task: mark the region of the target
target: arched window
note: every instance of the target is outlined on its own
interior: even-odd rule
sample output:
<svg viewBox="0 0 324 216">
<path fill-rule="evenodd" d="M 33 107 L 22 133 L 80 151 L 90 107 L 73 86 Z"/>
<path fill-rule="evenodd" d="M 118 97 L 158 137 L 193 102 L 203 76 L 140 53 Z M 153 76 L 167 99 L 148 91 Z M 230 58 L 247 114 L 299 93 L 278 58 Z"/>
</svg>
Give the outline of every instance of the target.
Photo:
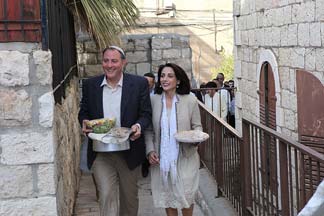
<svg viewBox="0 0 324 216">
<path fill-rule="evenodd" d="M 260 123 L 272 129 L 276 130 L 276 103 L 275 88 L 275 84 L 274 77 L 271 65 L 267 62 L 266 62 L 262 65 L 261 69 L 259 85 L 259 96 L 260 118 Z"/>
<path fill-rule="evenodd" d="M 264 62 L 261 68 L 259 84 L 259 99 L 260 119 L 260 123 L 276 131 L 276 105 L 275 86 L 275 82 L 272 68 L 269 62 Z M 277 196 L 277 189 L 278 185 L 277 181 L 276 156 L 276 145 L 274 139 L 270 139 L 269 135 L 261 133 L 261 147 L 260 151 L 261 155 L 261 165 L 260 170 L 262 174 L 262 180 L 264 188 L 269 188 L 272 193 L 272 195 Z"/>
</svg>

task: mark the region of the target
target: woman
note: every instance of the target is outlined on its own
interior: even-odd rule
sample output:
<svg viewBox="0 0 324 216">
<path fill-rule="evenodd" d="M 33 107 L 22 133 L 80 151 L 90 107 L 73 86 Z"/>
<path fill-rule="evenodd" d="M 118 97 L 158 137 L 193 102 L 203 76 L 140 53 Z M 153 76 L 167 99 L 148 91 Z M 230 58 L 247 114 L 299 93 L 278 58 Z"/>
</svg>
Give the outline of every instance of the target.
<svg viewBox="0 0 324 216">
<path fill-rule="evenodd" d="M 179 143 L 175 140 L 174 135 L 177 131 L 196 130 L 202 130 L 199 110 L 196 97 L 190 93 L 190 82 L 184 70 L 176 64 L 168 63 L 159 67 L 158 74 L 158 81 L 155 90 L 155 95 L 151 96 L 152 109 L 153 111 L 152 120 L 153 130 L 146 131 L 147 156 L 151 166 L 151 182 L 154 206 L 165 208 L 168 216 L 178 215 L 177 208 L 181 209 L 184 216 L 192 216 L 195 196 L 198 189 L 200 160 L 197 151 L 197 145 L 186 143 Z"/>
</svg>

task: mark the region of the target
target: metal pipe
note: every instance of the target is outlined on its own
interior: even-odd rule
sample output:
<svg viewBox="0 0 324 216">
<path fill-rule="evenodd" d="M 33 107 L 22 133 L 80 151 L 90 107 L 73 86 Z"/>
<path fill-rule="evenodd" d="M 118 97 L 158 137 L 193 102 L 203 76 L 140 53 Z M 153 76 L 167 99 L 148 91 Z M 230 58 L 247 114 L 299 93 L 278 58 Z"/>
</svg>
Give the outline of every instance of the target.
<svg viewBox="0 0 324 216">
<path fill-rule="evenodd" d="M 47 21 L 46 4 L 46 0 L 41 0 L 41 23 L 42 39 L 42 49 L 44 50 L 48 50 L 48 28 Z"/>
</svg>

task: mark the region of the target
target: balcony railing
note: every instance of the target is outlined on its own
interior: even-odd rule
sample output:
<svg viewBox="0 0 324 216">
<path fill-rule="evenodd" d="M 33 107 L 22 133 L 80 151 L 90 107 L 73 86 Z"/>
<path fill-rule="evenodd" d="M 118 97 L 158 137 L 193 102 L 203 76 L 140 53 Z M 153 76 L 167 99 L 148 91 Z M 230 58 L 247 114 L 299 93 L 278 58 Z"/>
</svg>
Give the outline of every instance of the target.
<svg viewBox="0 0 324 216">
<path fill-rule="evenodd" d="M 285 216 L 296 215 L 305 205 L 323 179 L 324 175 L 324 155 L 310 148 L 292 140 L 269 128 L 257 123 L 243 119 L 243 135 L 242 137 L 229 125 L 206 108 L 204 104 L 200 103 L 200 108 L 203 126 L 204 130 L 210 135 L 210 139 L 203 143 L 199 149 L 202 161 L 211 172 L 218 184 L 219 189 L 227 199 L 231 201 L 239 215 L 281 215 Z"/>
<path fill-rule="evenodd" d="M 200 103 L 200 108 L 203 127 L 204 131 L 210 135 L 210 138 L 199 147 L 199 152 L 204 164 L 215 178 L 217 182 L 219 190 L 225 197 L 231 201 L 234 207 L 242 215 L 242 199 L 240 165 L 240 148 L 242 141 L 240 136 L 235 129 L 234 129 L 222 119 L 218 117 L 215 113 L 207 109 L 203 103 Z"/>
<path fill-rule="evenodd" d="M 253 215 L 296 215 L 305 205 L 315 191 L 317 187 L 324 178 L 324 155 L 306 146 L 294 141 L 271 129 L 260 124 L 243 119 L 243 143 L 241 152 L 243 156 L 241 159 L 242 179 L 244 191 L 243 206 Z"/>
</svg>

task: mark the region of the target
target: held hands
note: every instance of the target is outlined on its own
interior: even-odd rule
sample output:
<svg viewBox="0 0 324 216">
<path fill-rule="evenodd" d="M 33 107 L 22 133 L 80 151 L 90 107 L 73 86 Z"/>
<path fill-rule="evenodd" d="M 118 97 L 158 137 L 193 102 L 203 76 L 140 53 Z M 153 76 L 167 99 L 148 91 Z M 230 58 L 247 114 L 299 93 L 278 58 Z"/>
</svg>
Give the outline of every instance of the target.
<svg viewBox="0 0 324 216">
<path fill-rule="evenodd" d="M 131 128 L 132 132 L 132 133 L 130 137 L 130 140 L 133 141 L 137 139 L 141 136 L 141 129 L 139 124 L 134 124 L 134 126 L 133 124 Z"/>
<path fill-rule="evenodd" d="M 159 163 L 159 158 L 158 154 L 154 151 L 151 151 L 148 155 L 148 159 L 150 164 L 153 165 L 158 165 Z"/>
<path fill-rule="evenodd" d="M 86 124 L 87 126 L 87 122 L 89 122 L 89 120 L 83 120 L 82 125 L 82 130 L 83 134 L 87 136 L 88 133 L 92 132 L 92 129 L 87 128 Z"/>
</svg>

